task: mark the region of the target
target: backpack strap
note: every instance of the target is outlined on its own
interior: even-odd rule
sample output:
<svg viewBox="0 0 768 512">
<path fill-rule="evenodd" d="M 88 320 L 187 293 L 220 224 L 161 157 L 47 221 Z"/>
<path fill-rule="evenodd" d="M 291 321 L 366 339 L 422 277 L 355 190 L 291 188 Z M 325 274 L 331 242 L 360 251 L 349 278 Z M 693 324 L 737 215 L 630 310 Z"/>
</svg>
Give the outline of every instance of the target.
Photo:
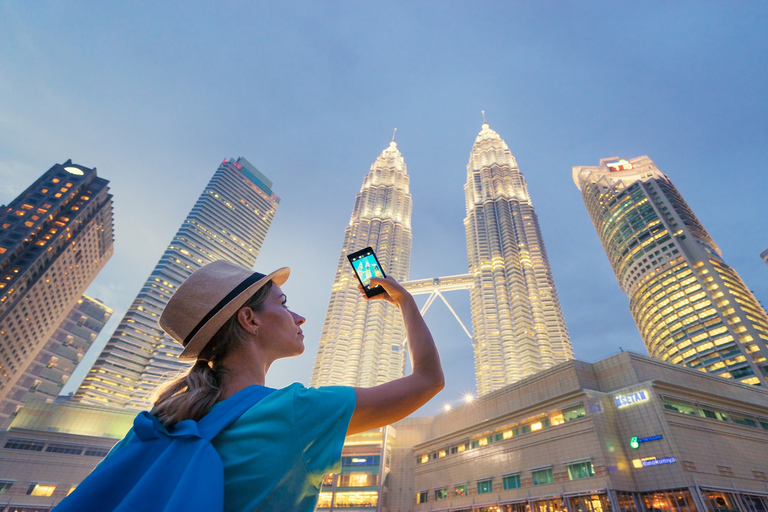
<svg viewBox="0 0 768 512">
<path fill-rule="evenodd" d="M 190 437 L 201 438 L 209 441 L 230 425 L 249 409 L 276 389 L 258 385 L 251 385 L 217 404 L 202 418 L 196 422 L 190 418 L 179 422 L 167 429 L 161 425 L 159 419 L 145 410 L 134 418 L 134 432 L 141 441 L 156 439 L 160 435 L 175 437 Z"/>
<path fill-rule="evenodd" d="M 215 405 L 209 413 L 196 423 L 201 436 L 209 441 L 230 425 L 249 409 L 262 399 L 275 391 L 275 389 L 257 385 L 252 385 L 236 393 L 225 400 Z"/>
</svg>

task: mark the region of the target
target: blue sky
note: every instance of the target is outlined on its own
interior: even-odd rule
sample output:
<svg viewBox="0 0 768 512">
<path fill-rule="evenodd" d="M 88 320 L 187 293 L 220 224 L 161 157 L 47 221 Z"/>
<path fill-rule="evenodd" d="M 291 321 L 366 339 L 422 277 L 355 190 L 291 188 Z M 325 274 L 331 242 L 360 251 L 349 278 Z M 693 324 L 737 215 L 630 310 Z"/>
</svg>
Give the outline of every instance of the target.
<svg viewBox="0 0 768 512">
<path fill-rule="evenodd" d="M 649 155 L 672 180 L 757 298 L 768 302 L 768 269 L 758 256 L 768 245 L 767 173 L 768 151 L 768 4 L 757 2 L 266 2 L 190 2 L 0 2 L 0 203 L 7 203 L 53 164 L 67 160 L 92 167 L 109 180 L 115 203 L 116 253 L 88 291 L 117 311 L 97 345 L 106 341 L 221 160 L 243 155 L 269 177 L 282 201 L 255 268 L 262 271 L 290 265 L 294 273 L 286 288 L 291 306 L 306 317 L 307 351 L 301 358 L 275 363 L 267 383 L 279 387 L 295 380 L 308 382 L 344 231 L 365 173 L 398 128 L 397 142 L 408 166 L 413 202 L 412 279 L 467 272 L 463 189 L 469 152 L 486 110 L 488 124 L 506 140 L 526 179 L 539 219 L 576 358 L 593 362 L 623 349 L 646 352 L 570 174 L 573 165 L 596 165 L 601 157 Z M 475 388 L 470 343 L 446 308 L 437 302 L 426 316 L 442 351 L 449 385 L 422 413 L 429 414 Z M 468 297 L 463 291 L 446 295 L 469 325 Z"/>
</svg>

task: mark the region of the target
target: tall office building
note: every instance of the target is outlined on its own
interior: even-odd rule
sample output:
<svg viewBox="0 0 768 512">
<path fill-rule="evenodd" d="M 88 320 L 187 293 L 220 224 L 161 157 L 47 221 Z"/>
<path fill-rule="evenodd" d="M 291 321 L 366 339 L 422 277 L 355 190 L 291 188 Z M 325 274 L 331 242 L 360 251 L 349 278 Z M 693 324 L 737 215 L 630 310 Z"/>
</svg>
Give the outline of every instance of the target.
<svg viewBox="0 0 768 512">
<path fill-rule="evenodd" d="M 0 422 L 15 413 L 26 391 L 15 386 L 51 336 L 113 253 L 113 231 L 112 198 L 108 191 L 108 181 L 98 177 L 96 170 L 68 162 L 55 165 L 0 212 L 0 407 Z"/>
<path fill-rule="evenodd" d="M 0 410 L 5 409 L 6 402 L 12 402 L 15 409 L 28 402 L 45 402 L 52 403 L 60 393 L 63 387 L 114 311 L 96 299 L 83 295 L 64 319 L 14 386 L 8 397 L 0 404 Z"/>
<path fill-rule="evenodd" d="M 599 166 L 573 166 L 573 180 L 582 193 L 584 202 L 622 290 L 629 297 L 630 309 L 649 354 L 659 359 L 713 373 L 748 384 L 767 385 L 768 365 L 768 315 L 735 271 L 724 262 L 720 250 L 671 182 L 646 155 L 630 160 L 615 158 L 602 159 Z"/>
<path fill-rule="evenodd" d="M 473 146 L 467 168 L 465 228 L 466 232 L 469 270 L 475 281 L 470 293 L 474 339 L 475 362 L 478 393 L 482 395 L 574 357 L 555 287 L 536 213 L 532 204 L 525 181 L 506 143 L 484 123 Z"/>
<path fill-rule="evenodd" d="M 405 368 L 405 331 L 398 309 L 384 301 L 367 301 L 357 289 L 357 281 L 347 259 L 347 254 L 369 246 L 373 247 L 386 273 L 400 280 L 408 279 L 411 244 L 411 220 L 412 202 L 409 190 L 409 180 L 404 160 L 394 141 L 374 162 L 365 178 L 360 192 L 357 196 L 351 218 L 346 230 L 311 380 L 311 386 L 326 385 L 372 386 L 403 376 Z"/>
<path fill-rule="evenodd" d="M 189 367 L 177 360 L 182 348 L 162 331 L 157 322 L 165 305 L 178 286 L 194 271 L 215 260 L 224 259 L 248 268 L 253 267 L 279 203 L 279 198 L 271 191 L 272 183 L 245 158 L 226 160 L 220 165 L 173 239 L 75 394 L 73 400 L 85 403 L 134 408 L 148 408 L 150 396 L 157 386 L 168 377 Z"/>
</svg>

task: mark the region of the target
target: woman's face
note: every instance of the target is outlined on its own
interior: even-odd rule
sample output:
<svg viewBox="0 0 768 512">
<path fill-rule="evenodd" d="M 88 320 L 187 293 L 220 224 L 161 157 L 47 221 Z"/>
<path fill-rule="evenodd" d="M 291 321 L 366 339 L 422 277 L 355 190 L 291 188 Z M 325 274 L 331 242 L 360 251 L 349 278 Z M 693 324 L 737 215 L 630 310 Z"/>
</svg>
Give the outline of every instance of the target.
<svg viewBox="0 0 768 512">
<path fill-rule="evenodd" d="M 258 320 L 258 338 L 262 343 L 262 349 L 274 359 L 300 355 L 304 350 L 304 336 L 302 332 L 301 325 L 305 322 L 305 318 L 289 310 L 286 303 L 287 298 L 279 286 L 273 284 L 269 294 L 262 307 L 255 315 Z"/>
</svg>

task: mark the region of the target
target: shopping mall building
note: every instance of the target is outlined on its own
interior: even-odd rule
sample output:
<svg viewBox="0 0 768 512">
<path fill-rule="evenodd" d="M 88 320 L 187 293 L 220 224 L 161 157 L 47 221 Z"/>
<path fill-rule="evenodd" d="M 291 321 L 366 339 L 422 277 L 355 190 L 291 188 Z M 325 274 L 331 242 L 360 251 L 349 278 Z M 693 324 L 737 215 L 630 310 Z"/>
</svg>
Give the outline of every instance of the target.
<svg viewBox="0 0 768 512">
<path fill-rule="evenodd" d="M 318 510 L 424 512 L 768 512 L 768 394 L 767 390 L 626 352 L 592 364 L 571 360 L 435 417 L 408 418 L 384 429 L 351 436 L 345 445 L 340 474 L 326 477 Z M 92 455 L 113 445 L 118 432 L 131 426 L 125 411 L 111 411 L 75 404 L 35 404 L 22 410 L 8 431 L 0 433 L 0 511 L 46 512 L 70 491 L 101 458 Z M 116 414 L 112 429 L 104 414 Z M 90 417 L 106 420 L 96 428 Z"/>
</svg>

